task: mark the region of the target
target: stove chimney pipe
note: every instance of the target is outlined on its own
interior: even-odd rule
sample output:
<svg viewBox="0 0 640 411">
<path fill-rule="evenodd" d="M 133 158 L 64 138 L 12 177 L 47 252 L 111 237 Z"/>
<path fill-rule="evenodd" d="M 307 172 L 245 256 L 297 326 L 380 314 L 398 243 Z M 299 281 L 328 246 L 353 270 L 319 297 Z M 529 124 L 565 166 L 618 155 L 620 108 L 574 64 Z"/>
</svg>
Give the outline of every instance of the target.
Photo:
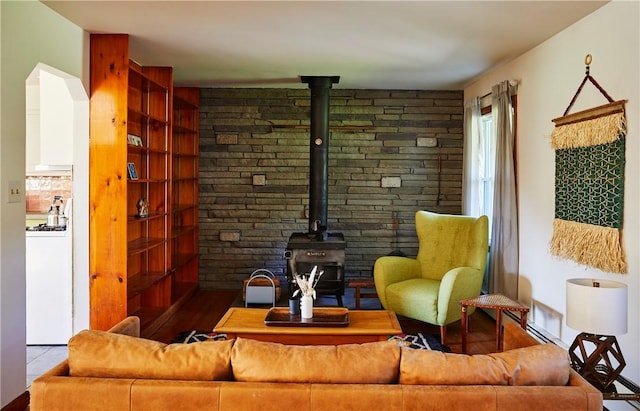
<svg viewBox="0 0 640 411">
<path fill-rule="evenodd" d="M 301 76 L 301 82 L 308 84 L 311 91 L 310 108 L 310 163 L 309 186 L 309 224 L 308 233 L 317 236 L 323 237 L 327 229 L 328 185 L 328 159 L 329 137 L 329 115 L 330 111 L 329 94 L 332 85 L 339 82 L 340 76 Z"/>
</svg>

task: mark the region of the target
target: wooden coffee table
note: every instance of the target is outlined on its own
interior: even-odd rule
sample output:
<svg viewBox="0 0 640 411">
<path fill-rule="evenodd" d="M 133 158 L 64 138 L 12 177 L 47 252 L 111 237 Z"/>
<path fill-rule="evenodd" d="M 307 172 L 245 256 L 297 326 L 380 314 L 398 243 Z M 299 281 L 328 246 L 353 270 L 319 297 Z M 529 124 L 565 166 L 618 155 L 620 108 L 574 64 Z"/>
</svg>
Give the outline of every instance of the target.
<svg viewBox="0 0 640 411">
<path fill-rule="evenodd" d="M 381 341 L 385 340 L 391 335 L 401 334 L 402 330 L 394 312 L 383 310 L 348 310 L 349 324 L 346 326 L 333 327 L 281 326 L 267 326 L 264 321 L 269 309 L 231 307 L 212 330 L 217 333 L 225 333 L 229 339 L 238 337 L 249 338 L 257 340 L 297 345 L 333 345 Z M 313 309 L 321 311 L 322 307 L 318 307 Z"/>
</svg>

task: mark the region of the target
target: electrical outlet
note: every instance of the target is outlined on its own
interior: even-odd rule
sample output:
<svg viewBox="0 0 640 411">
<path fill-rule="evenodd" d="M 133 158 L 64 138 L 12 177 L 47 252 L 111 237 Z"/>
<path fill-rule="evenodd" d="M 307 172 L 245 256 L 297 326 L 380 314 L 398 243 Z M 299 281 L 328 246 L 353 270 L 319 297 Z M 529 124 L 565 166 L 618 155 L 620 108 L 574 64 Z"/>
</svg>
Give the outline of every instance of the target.
<svg viewBox="0 0 640 411">
<path fill-rule="evenodd" d="M 8 182 L 8 186 L 7 193 L 8 203 L 17 203 L 21 201 L 23 193 L 22 183 L 19 181 L 13 180 Z"/>
</svg>

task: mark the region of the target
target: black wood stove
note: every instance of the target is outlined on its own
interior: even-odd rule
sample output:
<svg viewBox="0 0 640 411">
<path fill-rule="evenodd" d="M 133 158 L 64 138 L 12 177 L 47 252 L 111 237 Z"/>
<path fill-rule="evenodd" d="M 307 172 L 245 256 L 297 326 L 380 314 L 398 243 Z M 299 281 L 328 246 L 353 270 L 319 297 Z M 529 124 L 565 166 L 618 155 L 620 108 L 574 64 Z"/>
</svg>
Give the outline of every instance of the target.
<svg viewBox="0 0 640 411">
<path fill-rule="evenodd" d="M 340 307 L 345 286 L 344 269 L 346 244 L 342 233 L 328 233 L 327 227 L 328 179 L 329 123 L 329 92 L 333 84 L 340 82 L 338 76 L 302 76 L 301 81 L 308 84 L 311 96 L 310 105 L 310 159 L 309 182 L 309 224 L 307 233 L 294 233 L 290 236 L 285 254 L 287 261 L 287 277 L 290 294 L 297 288 L 293 278 L 294 274 L 307 274 L 315 266 L 324 272 L 316 287 L 316 295 L 334 295 Z"/>
</svg>

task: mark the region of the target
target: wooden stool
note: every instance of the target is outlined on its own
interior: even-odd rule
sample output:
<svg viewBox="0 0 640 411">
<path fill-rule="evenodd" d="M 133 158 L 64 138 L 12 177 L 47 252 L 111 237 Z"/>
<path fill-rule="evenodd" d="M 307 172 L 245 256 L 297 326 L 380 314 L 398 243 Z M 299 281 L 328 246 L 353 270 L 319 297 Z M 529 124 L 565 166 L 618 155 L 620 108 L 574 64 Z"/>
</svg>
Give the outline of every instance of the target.
<svg viewBox="0 0 640 411">
<path fill-rule="evenodd" d="M 483 308 L 496 310 L 496 347 L 497 351 L 501 351 L 502 347 L 502 311 L 516 311 L 520 312 L 520 324 L 522 328 L 526 330 L 527 316 L 530 308 L 501 294 L 486 294 L 474 298 L 462 300 L 460 302 L 462 313 L 461 323 L 462 333 L 462 353 L 466 353 L 467 334 L 469 326 L 468 324 L 467 307 Z"/>
<path fill-rule="evenodd" d="M 354 279 L 349 279 L 347 283 L 347 287 L 355 288 L 355 309 L 360 309 L 360 298 L 378 298 L 377 293 L 362 293 L 360 288 L 374 288 L 375 286 L 374 280 L 371 278 L 356 278 Z"/>
</svg>

